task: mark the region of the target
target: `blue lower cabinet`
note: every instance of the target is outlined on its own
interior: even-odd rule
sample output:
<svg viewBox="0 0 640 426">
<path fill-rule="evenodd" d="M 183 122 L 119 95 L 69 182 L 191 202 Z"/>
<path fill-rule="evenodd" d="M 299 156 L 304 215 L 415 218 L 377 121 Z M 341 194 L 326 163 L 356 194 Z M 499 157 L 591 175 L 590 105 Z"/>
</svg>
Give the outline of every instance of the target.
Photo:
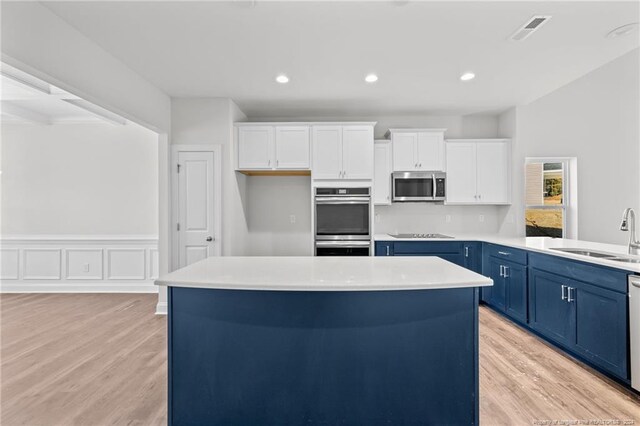
<svg viewBox="0 0 640 426">
<path fill-rule="evenodd" d="M 379 241 L 375 242 L 375 256 L 392 256 L 394 255 L 393 251 L 393 247 L 394 243 L 392 242 L 382 241 Z"/>
<path fill-rule="evenodd" d="M 487 275 L 492 279 L 494 283 L 491 290 L 491 294 L 487 301 L 490 304 L 495 308 L 504 312 L 505 307 L 506 291 L 506 284 L 502 274 L 502 263 L 499 259 L 489 258 Z"/>
<path fill-rule="evenodd" d="M 515 263 L 507 262 L 503 262 L 503 276 L 505 283 L 505 313 L 515 319 L 525 323 L 527 322 L 527 309 L 528 311 L 527 300 L 528 296 L 527 291 L 527 267 Z"/>
<path fill-rule="evenodd" d="M 537 332 L 560 345 L 584 360 L 604 371 L 628 383 L 629 376 L 628 357 L 627 294 L 619 292 L 536 268 L 529 270 L 529 302 L 530 326 Z M 572 268 L 580 267 L 574 264 Z"/>
<path fill-rule="evenodd" d="M 575 351 L 593 363 L 622 378 L 628 378 L 627 353 L 627 295 L 573 280 L 572 301 L 575 311 Z"/>
<path fill-rule="evenodd" d="M 482 244 L 477 242 L 469 242 L 463 244 L 464 266 L 466 268 L 480 274 L 482 273 Z"/>
<path fill-rule="evenodd" d="M 529 325 L 536 331 L 555 342 L 566 347 L 570 347 L 575 339 L 575 328 L 573 310 L 573 305 L 567 301 L 568 295 L 568 287 L 567 280 L 554 274 L 531 268 L 529 272 Z"/>
</svg>

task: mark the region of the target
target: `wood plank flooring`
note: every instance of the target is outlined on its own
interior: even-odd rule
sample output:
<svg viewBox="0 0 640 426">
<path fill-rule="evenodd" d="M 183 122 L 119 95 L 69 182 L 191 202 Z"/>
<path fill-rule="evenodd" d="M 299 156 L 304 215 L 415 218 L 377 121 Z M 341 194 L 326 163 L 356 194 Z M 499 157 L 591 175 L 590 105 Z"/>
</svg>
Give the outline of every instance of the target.
<svg viewBox="0 0 640 426">
<path fill-rule="evenodd" d="M 157 296 L 136 294 L 2 294 L 0 298 L 0 422 L 3 426 L 26 425 L 30 426 L 71 425 L 93 426 L 104 425 L 166 425 L 166 317 L 153 315 Z M 640 425 L 640 398 L 634 394 L 568 357 L 486 308 L 482 307 L 480 331 L 480 369 L 481 425 L 525 425 L 547 420 L 585 421 L 628 420 Z"/>
</svg>

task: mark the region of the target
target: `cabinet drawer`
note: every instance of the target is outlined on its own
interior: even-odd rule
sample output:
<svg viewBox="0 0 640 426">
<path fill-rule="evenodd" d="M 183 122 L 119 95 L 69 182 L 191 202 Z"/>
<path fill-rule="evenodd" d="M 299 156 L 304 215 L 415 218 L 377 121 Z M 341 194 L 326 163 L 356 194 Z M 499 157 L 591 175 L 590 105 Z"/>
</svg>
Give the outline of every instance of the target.
<svg viewBox="0 0 640 426">
<path fill-rule="evenodd" d="M 509 247 L 492 244 L 487 244 L 484 249 L 486 251 L 486 255 L 525 265 L 527 265 L 527 252 L 522 250 L 516 249 Z"/>
<path fill-rule="evenodd" d="M 607 267 L 587 263 L 545 254 L 531 253 L 529 256 L 529 266 L 537 269 L 546 271 L 569 278 L 581 281 L 601 287 L 623 293 L 627 293 L 627 278 L 629 272 Z"/>
<path fill-rule="evenodd" d="M 432 242 L 394 242 L 394 254 L 412 254 L 416 255 L 425 254 L 451 254 L 462 255 L 464 242 L 443 242 L 436 241 Z"/>
</svg>

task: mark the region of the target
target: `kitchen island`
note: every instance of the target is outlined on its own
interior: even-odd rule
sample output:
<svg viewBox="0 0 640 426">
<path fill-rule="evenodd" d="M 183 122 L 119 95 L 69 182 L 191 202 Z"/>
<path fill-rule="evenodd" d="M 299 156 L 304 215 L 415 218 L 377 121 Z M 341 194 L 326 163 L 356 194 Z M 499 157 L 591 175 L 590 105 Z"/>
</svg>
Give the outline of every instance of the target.
<svg viewBox="0 0 640 426">
<path fill-rule="evenodd" d="M 169 287 L 168 329 L 169 391 L 168 417 L 170 425 L 315 425 L 478 424 L 478 287 L 493 285 L 490 279 L 438 258 L 400 257 L 212 257 L 162 277 L 155 283 Z"/>
</svg>

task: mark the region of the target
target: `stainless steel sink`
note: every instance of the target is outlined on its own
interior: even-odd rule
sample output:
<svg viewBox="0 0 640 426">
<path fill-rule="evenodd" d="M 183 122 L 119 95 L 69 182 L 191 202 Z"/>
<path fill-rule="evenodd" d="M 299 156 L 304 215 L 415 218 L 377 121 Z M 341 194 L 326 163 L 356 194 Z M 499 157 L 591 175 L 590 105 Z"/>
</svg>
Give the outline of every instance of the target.
<svg viewBox="0 0 640 426">
<path fill-rule="evenodd" d="M 611 260 L 619 262 L 630 263 L 638 264 L 640 263 L 640 259 L 632 258 L 613 258 L 609 260 Z"/>
<path fill-rule="evenodd" d="M 640 264 L 640 258 L 624 257 L 618 254 L 604 252 L 585 250 L 587 249 L 571 248 L 550 248 L 550 250 L 558 251 L 568 253 L 590 257 L 599 258 L 601 259 L 614 261 L 618 262 Z"/>
<path fill-rule="evenodd" d="M 559 251 L 574 254 L 586 256 L 590 257 L 603 258 L 615 258 L 619 255 L 609 253 L 593 251 L 583 249 L 573 248 L 550 248 L 550 250 Z"/>
</svg>

